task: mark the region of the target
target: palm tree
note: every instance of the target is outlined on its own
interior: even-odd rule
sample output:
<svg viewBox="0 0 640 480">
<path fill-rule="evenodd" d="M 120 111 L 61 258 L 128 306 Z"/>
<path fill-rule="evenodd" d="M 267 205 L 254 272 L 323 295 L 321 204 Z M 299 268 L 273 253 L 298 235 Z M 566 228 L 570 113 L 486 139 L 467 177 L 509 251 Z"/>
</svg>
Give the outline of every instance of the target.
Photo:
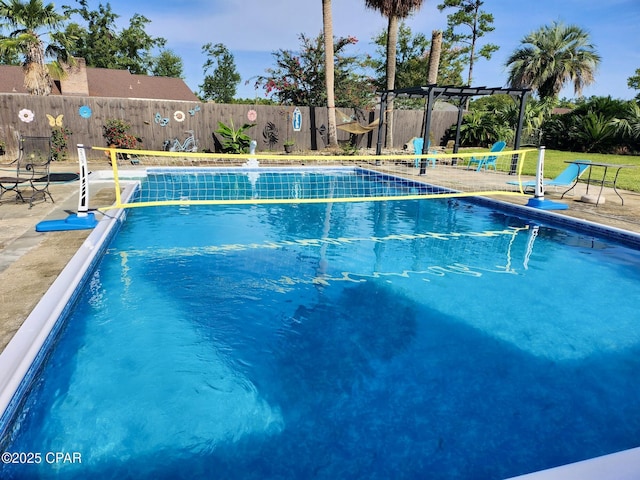
<svg viewBox="0 0 640 480">
<path fill-rule="evenodd" d="M 327 99 L 328 121 L 328 144 L 333 147 L 337 147 L 337 130 L 336 123 L 334 77 L 334 50 L 331 0 L 322 0 L 323 22 L 324 49 L 325 57 L 325 79 Z"/>
<path fill-rule="evenodd" d="M 524 37 L 520 42 L 524 45 L 515 51 L 507 60 L 505 65 L 509 70 L 508 82 L 512 88 L 530 88 L 538 92 L 540 99 L 557 99 L 562 88 L 569 82 L 573 83 L 575 93 L 580 96 L 583 88 L 593 83 L 595 72 L 601 59 L 590 42 L 588 33 L 577 26 L 555 22 L 551 25 L 543 27 Z"/>
<path fill-rule="evenodd" d="M 63 61 L 70 60 L 63 45 L 65 39 L 60 32 L 66 17 L 55 12 L 55 7 L 53 3 L 44 5 L 42 0 L 29 0 L 23 3 L 19 0 L 0 0 L 0 11 L 1 27 L 11 30 L 8 36 L 0 38 L 0 55 L 17 54 L 23 58 L 23 65 L 25 74 L 24 85 L 31 95 L 48 95 L 51 91 L 51 79 L 46 61 L 48 57 Z M 50 42 L 46 46 L 42 38 L 46 33 L 50 36 Z M 54 62 L 55 66 L 60 67 L 58 63 Z"/>
<path fill-rule="evenodd" d="M 406 18 L 411 13 L 421 7 L 423 0 L 364 0 L 367 7 L 378 11 L 384 16 L 388 18 L 387 45 L 386 53 L 387 57 L 386 66 L 386 83 L 387 90 L 393 90 L 395 86 L 396 60 L 396 50 L 397 44 L 399 19 Z M 387 124 L 386 133 L 386 145 L 392 148 L 393 144 L 392 130 L 393 126 L 393 100 L 391 99 L 387 105 L 386 120 Z"/>
</svg>

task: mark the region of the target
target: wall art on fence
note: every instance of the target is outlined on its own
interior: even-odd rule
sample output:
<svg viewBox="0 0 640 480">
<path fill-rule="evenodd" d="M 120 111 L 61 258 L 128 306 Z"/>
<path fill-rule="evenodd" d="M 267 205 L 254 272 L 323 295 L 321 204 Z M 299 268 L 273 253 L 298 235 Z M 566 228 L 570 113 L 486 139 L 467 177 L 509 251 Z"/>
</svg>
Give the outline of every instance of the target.
<svg viewBox="0 0 640 480">
<path fill-rule="evenodd" d="M 272 122 L 267 122 L 263 130 L 262 134 L 264 143 L 268 145 L 270 149 L 274 147 L 278 142 L 279 140 L 279 132 L 277 126 Z"/>
<path fill-rule="evenodd" d="M 82 105 L 84 106 L 79 107 L 78 112 L 80 116 L 81 117 L 87 119 L 91 117 L 92 113 L 92 111 L 90 107 L 86 105 Z"/>
<path fill-rule="evenodd" d="M 301 131 L 302 123 L 302 117 L 301 110 L 297 107 L 293 110 L 292 121 L 293 132 L 297 132 Z"/>
<path fill-rule="evenodd" d="M 161 117 L 163 116 L 159 113 L 156 113 L 154 117 L 154 119 L 155 123 L 161 125 L 159 126 L 165 127 L 169 122 L 170 121 L 168 117 Z"/>
<path fill-rule="evenodd" d="M 47 114 L 46 114 L 49 124 L 49 126 L 54 127 L 58 126 L 59 127 L 63 126 L 63 119 L 64 115 L 60 114 L 55 117 L 53 115 Z"/>
<path fill-rule="evenodd" d="M 23 109 L 18 112 L 18 115 L 20 119 L 20 120 L 26 123 L 30 123 L 34 120 L 35 116 L 32 110 L 28 109 Z"/>
</svg>

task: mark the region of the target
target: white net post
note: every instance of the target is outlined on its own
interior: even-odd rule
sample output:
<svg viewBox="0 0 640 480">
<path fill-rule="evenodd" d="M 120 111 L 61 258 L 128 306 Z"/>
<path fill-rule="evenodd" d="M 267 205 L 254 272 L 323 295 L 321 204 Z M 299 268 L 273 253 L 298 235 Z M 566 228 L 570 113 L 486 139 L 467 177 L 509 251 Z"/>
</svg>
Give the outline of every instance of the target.
<svg viewBox="0 0 640 480">
<path fill-rule="evenodd" d="M 540 145 L 538 152 L 538 157 L 536 175 L 534 197 L 528 201 L 527 206 L 540 209 L 549 210 L 564 210 L 568 209 L 568 205 L 562 203 L 544 199 L 544 167 L 545 147 Z"/>
<path fill-rule="evenodd" d="M 78 217 L 82 217 L 87 216 L 89 208 L 88 205 L 89 193 L 88 176 L 88 172 L 85 148 L 82 144 L 78 144 L 77 147 L 79 167 L 79 180 L 80 184 L 79 193 L 78 208 L 77 213 Z"/>
<path fill-rule="evenodd" d="M 83 144 L 78 144 L 77 147 L 79 166 L 79 191 L 78 210 L 76 214 L 71 214 L 64 220 L 45 220 L 36 224 L 36 231 L 40 232 L 61 231 L 88 229 L 94 228 L 97 224 L 94 213 L 89 211 L 88 200 L 89 202 L 88 172 L 86 156 L 85 150 Z"/>
<path fill-rule="evenodd" d="M 536 173 L 536 178 L 534 198 L 544 200 L 544 186 L 543 182 L 544 176 L 544 165 L 545 147 L 540 145 L 538 152 L 538 157 Z"/>
</svg>

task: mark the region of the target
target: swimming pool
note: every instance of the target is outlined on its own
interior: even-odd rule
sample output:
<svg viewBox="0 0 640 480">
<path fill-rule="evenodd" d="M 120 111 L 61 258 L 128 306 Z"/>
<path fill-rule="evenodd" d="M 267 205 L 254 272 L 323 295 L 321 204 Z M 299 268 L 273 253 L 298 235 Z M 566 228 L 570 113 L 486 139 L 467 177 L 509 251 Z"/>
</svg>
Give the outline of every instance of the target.
<svg viewBox="0 0 640 480">
<path fill-rule="evenodd" d="M 148 208 L 131 210 L 86 284 L 2 444 L 2 451 L 80 453 L 82 461 L 2 466 L 2 478 L 22 478 L 23 474 L 74 478 L 502 478 L 637 446 L 640 417 L 636 377 L 640 371 L 640 334 L 634 302 L 640 292 L 640 252 L 617 243 L 456 199 L 335 204 Z"/>
</svg>

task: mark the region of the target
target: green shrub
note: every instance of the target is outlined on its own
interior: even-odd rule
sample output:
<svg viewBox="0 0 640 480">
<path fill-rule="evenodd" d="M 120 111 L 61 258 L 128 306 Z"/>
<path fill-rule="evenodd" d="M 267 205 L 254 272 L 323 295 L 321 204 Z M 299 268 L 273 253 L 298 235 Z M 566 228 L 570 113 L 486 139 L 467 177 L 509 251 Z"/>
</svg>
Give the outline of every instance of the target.
<svg viewBox="0 0 640 480">
<path fill-rule="evenodd" d="M 103 136 L 106 140 L 107 146 L 113 146 L 117 148 L 134 149 L 138 148 L 139 144 L 141 143 L 141 139 L 129 133 L 128 132 L 131 127 L 129 123 L 119 119 L 109 119 L 103 127 Z"/>
<path fill-rule="evenodd" d="M 66 159 L 68 151 L 68 144 L 69 138 L 72 133 L 67 127 L 56 127 L 52 129 L 51 136 L 51 148 L 52 160 L 57 161 Z"/>
<path fill-rule="evenodd" d="M 230 126 L 225 125 L 223 122 L 218 122 L 218 129 L 214 132 L 221 135 L 223 139 L 222 144 L 223 153 L 233 153 L 237 154 L 244 153 L 249 153 L 250 144 L 252 139 L 244 131 L 254 126 L 257 124 L 244 124 L 236 130 L 232 120 L 230 120 Z"/>
</svg>

